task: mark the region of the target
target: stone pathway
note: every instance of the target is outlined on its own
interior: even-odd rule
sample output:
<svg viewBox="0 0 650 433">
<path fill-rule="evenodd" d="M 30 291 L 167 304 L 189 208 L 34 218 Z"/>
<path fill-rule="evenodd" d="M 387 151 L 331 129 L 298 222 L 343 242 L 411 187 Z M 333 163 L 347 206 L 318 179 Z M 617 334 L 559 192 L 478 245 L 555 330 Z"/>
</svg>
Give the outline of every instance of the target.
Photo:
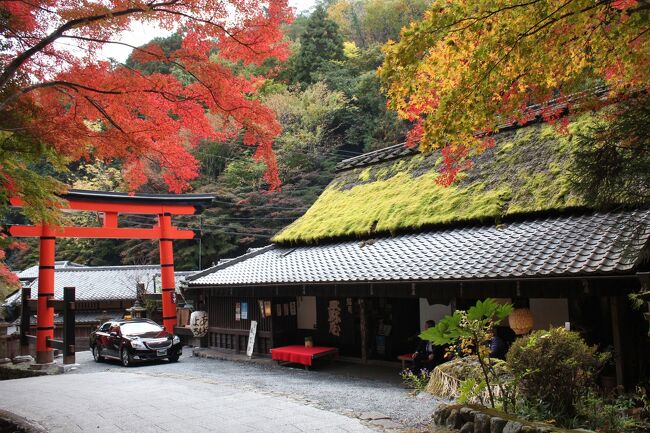
<svg viewBox="0 0 650 433">
<path fill-rule="evenodd" d="M 101 433 L 130 432 L 136 433 L 171 432 L 195 433 L 216 432 L 232 433 L 247 432 L 255 433 L 278 432 L 316 432 L 369 433 L 376 430 L 363 426 L 360 420 L 295 402 L 288 398 L 266 393 L 240 389 L 234 386 L 205 380 L 189 380 L 168 375 L 151 375 L 126 371 L 122 373 L 102 372 L 81 375 L 71 374 L 3 381 L 0 386 L 0 408 L 32 420 L 52 433 L 93 432 Z"/>
<path fill-rule="evenodd" d="M 371 366 L 335 362 L 308 372 L 301 368 L 280 367 L 266 359 L 256 359 L 252 361 L 207 359 L 193 356 L 191 349 L 185 348 L 180 363 L 161 361 L 124 368 L 117 362 L 94 363 L 90 352 L 77 352 L 77 368 L 61 376 L 0 382 L 0 408 L 37 421 L 53 432 L 104 431 L 120 432 L 125 431 L 233 432 L 351 432 L 418 433 L 430 431 L 431 415 L 440 401 L 425 393 L 415 396 L 402 386 L 396 368 Z"/>
</svg>

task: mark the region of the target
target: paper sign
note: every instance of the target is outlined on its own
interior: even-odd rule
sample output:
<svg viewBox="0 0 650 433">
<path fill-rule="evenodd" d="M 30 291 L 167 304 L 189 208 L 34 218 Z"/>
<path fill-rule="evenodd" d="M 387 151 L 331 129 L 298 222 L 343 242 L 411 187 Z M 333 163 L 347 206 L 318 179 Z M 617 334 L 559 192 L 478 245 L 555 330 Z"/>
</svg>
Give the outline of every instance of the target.
<svg viewBox="0 0 650 433">
<path fill-rule="evenodd" d="M 235 314 L 235 320 L 238 321 L 240 320 L 241 314 L 241 310 L 240 303 L 236 303 Z"/>
<path fill-rule="evenodd" d="M 265 312 L 264 301 L 262 300 L 258 300 L 258 304 L 260 311 L 260 315 L 262 318 L 266 318 Z"/>
<path fill-rule="evenodd" d="M 251 325 L 246 353 L 249 358 L 252 357 L 254 346 L 256 334 L 257 325 L 257 321 L 251 321 Z"/>
<path fill-rule="evenodd" d="M 248 303 L 241 303 L 241 319 L 243 320 L 247 320 L 248 318 Z"/>
</svg>

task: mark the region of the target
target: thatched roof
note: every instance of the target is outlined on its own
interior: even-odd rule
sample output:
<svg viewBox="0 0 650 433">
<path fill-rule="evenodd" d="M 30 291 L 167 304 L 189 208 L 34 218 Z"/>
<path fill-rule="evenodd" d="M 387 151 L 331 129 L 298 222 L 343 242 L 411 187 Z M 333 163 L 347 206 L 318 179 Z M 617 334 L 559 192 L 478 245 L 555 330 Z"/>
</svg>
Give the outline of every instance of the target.
<svg viewBox="0 0 650 433">
<path fill-rule="evenodd" d="M 472 222 L 494 223 L 505 217 L 592 207 L 573 189 L 569 174 L 572 166 L 573 134 L 559 134 L 554 126 L 540 123 L 497 134 L 496 146 L 475 158 L 473 167 L 461 175 L 453 185 L 448 187 L 437 184 L 435 180 L 439 174 L 442 160 L 438 152 L 424 154 L 395 147 L 341 163 L 336 176 L 309 210 L 275 237 L 274 242 L 282 244 L 301 244 L 320 243 L 337 239 L 364 238 L 416 231 L 434 226 Z M 570 131 L 583 128 L 590 118 L 584 117 L 568 126 Z"/>
</svg>

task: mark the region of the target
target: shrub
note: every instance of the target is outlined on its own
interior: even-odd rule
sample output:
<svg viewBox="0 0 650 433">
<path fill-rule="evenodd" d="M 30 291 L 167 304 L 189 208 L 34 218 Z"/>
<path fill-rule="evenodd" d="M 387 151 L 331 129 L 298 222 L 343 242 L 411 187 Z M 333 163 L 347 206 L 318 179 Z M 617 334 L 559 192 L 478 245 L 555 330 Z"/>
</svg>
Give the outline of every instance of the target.
<svg viewBox="0 0 650 433">
<path fill-rule="evenodd" d="M 400 374 L 403 381 L 404 385 L 417 391 L 421 391 L 426 388 L 430 378 L 430 373 L 427 369 L 423 369 L 418 373 L 414 372 L 410 369 L 406 368 Z"/>
<path fill-rule="evenodd" d="M 581 395 L 576 402 L 576 415 L 572 422 L 565 426 L 573 428 L 581 427 L 596 430 L 602 433 L 632 433 L 641 432 L 645 426 L 641 421 L 629 415 L 629 413 L 634 406 L 634 401 L 632 397 L 621 395 L 611 400 L 607 400 L 597 393 L 590 390 Z"/>
<path fill-rule="evenodd" d="M 507 363 L 511 371 L 518 381 L 520 394 L 526 405 L 548 408 L 548 413 L 558 418 L 573 417 L 576 412 L 576 403 L 580 394 L 594 385 L 594 374 L 608 359 L 608 354 L 596 354 L 596 347 L 589 347 L 577 333 L 560 328 L 538 331 L 516 341 L 509 350 L 507 357 Z"/>
</svg>

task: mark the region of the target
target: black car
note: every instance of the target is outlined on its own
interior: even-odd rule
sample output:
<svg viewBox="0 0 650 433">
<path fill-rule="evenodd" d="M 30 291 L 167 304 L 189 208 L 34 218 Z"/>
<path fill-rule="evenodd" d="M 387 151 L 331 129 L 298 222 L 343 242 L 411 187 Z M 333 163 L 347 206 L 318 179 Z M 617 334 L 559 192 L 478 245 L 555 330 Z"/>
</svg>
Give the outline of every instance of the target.
<svg viewBox="0 0 650 433">
<path fill-rule="evenodd" d="M 121 361 L 122 365 L 128 366 L 134 361 L 141 361 L 167 358 L 170 362 L 177 362 L 182 352 L 182 345 L 179 337 L 175 336 L 153 321 L 146 319 L 134 319 L 132 320 L 118 320 L 106 322 L 90 335 L 90 347 L 95 361 L 100 362 L 107 358 L 113 358 Z"/>
</svg>

